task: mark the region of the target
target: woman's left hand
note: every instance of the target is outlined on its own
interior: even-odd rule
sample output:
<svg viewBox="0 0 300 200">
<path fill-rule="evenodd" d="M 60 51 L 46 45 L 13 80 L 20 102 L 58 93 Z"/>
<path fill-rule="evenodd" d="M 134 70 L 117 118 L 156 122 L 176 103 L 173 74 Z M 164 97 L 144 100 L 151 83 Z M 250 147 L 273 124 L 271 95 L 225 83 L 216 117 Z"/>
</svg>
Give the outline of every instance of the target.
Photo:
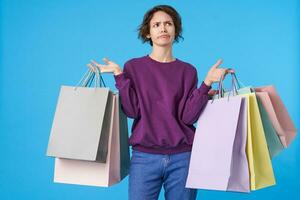
<svg viewBox="0 0 300 200">
<path fill-rule="evenodd" d="M 211 86 L 213 82 L 219 82 L 221 78 L 225 79 L 224 78 L 227 73 L 234 73 L 234 70 L 232 69 L 223 68 L 219 68 L 219 67 L 222 63 L 222 59 L 219 59 L 216 64 L 214 64 L 208 72 L 206 77 L 204 81 L 204 82 L 207 86 Z"/>
<path fill-rule="evenodd" d="M 210 89 L 208 93 L 208 95 L 213 96 L 217 94 L 218 94 L 218 90 Z"/>
</svg>

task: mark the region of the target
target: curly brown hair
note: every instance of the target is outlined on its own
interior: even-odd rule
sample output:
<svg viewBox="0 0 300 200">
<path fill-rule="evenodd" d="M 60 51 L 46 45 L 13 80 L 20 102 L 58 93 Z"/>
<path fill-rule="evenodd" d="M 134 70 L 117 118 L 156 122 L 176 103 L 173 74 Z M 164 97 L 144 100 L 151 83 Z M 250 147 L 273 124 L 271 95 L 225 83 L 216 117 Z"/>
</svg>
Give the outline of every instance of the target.
<svg viewBox="0 0 300 200">
<path fill-rule="evenodd" d="M 159 5 L 152 8 L 145 13 L 142 23 L 139 26 L 137 30 L 139 32 L 138 34 L 138 38 L 142 40 L 143 43 L 148 42 L 149 42 L 151 46 L 153 46 L 153 42 L 152 42 L 151 38 L 147 38 L 147 36 L 150 32 L 150 22 L 155 12 L 156 13 L 158 11 L 162 11 L 168 14 L 172 18 L 175 28 L 175 37 L 174 41 L 177 42 L 179 42 L 179 38 L 184 39 L 182 36 L 182 26 L 181 17 L 177 11 L 172 7 L 168 5 Z"/>
</svg>

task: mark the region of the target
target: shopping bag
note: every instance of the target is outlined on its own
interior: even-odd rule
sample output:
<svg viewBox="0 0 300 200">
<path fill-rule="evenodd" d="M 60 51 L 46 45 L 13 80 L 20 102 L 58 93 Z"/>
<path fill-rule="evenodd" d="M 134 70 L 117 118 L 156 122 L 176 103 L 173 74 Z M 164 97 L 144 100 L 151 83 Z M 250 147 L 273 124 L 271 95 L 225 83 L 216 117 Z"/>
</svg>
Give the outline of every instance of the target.
<svg viewBox="0 0 300 200">
<path fill-rule="evenodd" d="M 118 93 L 113 95 L 112 103 L 113 105 L 113 111 L 112 116 L 113 120 L 110 121 L 110 126 L 111 128 L 109 132 L 108 149 L 107 159 L 106 163 L 102 163 L 90 161 L 75 160 L 69 159 L 57 158 L 55 159 L 54 182 L 61 183 L 84 185 L 106 187 L 113 185 L 118 183 L 128 175 L 129 171 L 129 166 L 130 162 L 128 140 L 128 134 L 127 119 L 126 115 L 122 111 Z"/>
<path fill-rule="evenodd" d="M 270 156 L 271 159 L 283 151 L 284 147 L 281 142 L 279 137 L 276 132 L 271 122 L 268 114 L 265 108 L 270 106 L 272 105 L 269 97 L 267 93 L 265 92 L 255 92 L 257 99 L 259 110 L 263 125 L 267 143 Z"/>
<path fill-rule="evenodd" d="M 245 153 L 247 132 L 247 104 L 244 98 L 240 97 L 232 97 L 228 99 L 226 98 L 209 100 L 206 106 L 199 117 L 193 144 L 186 187 L 190 188 L 207 189 L 229 191 L 249 192 L 250 188 L 249 183 L 249 175 L 247 158 Z"/>
<path fill-rule="evenodd" d="M 286 148 L 292 141 L 295 138 L 297 131 L 293 123 L 291 118 L 288 113 L 281 99 L 274 86 L 270 85 L 268 86 L 255 87 L 255 92 L 267 92 L 269 98 L 266 97 L 261 99 L 264 106 L 272 124 L 277 133 L 278 134 L 282 144 Z"/>
<path fill-rule="evenodd" d="M 271 119 L 270 118 L 266 113 L 266 108 L 272 111 L 272 104 L 269 97 L 268 98 L 268 94 L 261 92 L 255 92 L 255 89 L 251 86 L 243 86 L 237 78 L 235 74 L 232 74 L 232 82 L 236 88 L 235 95 L 240 94 L 244 94 L 255 93 L 257 102 L 259 108 L 259 112 L 261 117 L 262 122 L 265 136 L 271 160 L 274 156 L 275 156 L 279 154 L 283 149 L 283 146 L 276 131 L 271 123 Z M 224 96 L 226 96 L 230 95 L 230 92 L 226 92 L 225 91 Z"/>
<path fill-rule="evenodd" d="M 249 165 L 250 177 L 250 186 L 251 190 L 255 190 L 264 188 L 275 184 L 275 179 L 271 161 L 266 140 L 261 118 L 258 106 L 256 97 L 254 93 L 248 94 L 242 94 L 237 96 L 242 96 L 247 98 L 248 104 L 248 129 L 246 151 Z"/>
<path fill-rule="evenodd" d="M 275 184 L 275 178 L 272 166 L 269 150 L 272 146 L 268 148 L 266 136 L 270 135 L 271 133 L 266 134 L 264 129 L 263 122 L 259 108 L 256 95 L 253 91 L 253 87 L 249 86 L 245 87 L 241 87 L 241 85 L 237 79 L 235 74 L 232 74 L 232 80 L 233 88 L 235 88 L 232 93 L 234 95 L 244 97 L 247 99 L 248 105 L 247 103 L 248 109 L 247 108 L 248 116 L 248 124 L 247 142 L 246 149 L 249 166 L 250 176 L 250 186 L 251 190 L 255 190 L 264 188 Z M 231 91 L 225 93 L 223 97 L 230 97 Z M 274 132 L 272 136 L 276 136 Z M 273 150 L 270 151 L 273 152 Z"/>
<path fill-rule="evenodd" d="M 265 133 L 261 116 L 255 93 L 251 92 L 253 91 L 251 86 L 241 87 L 241 85 L 237 79 L 235 74 L 232 74 L 232 90 L 224 93 L 223 96 L 228 99 L 232 96 L 238 96 L 246 98 L 247 102 L 247 117 L 248 121 L 247 126 L 248 127 L 247 134 L 247 141 L 246 150 L 249 167 L 250 175 L 250 189 L 253 190 L 261 189 L 275 184 L 275 179 L 268 147 L 266 137 L 269 135 Z"/>
<path fill-rule="evenodd" d="M 110 88 L 98 87 L 87 87 L 87 84 L 93 74 L 90 69 L 84 77 L 81 86 L 62 86 L 60 92 L 54 118 L 48 144 L 47 155 L 55 157 L 73 159 L 93 161 L 102 162 L 106 162 L 106 158 L 108 149 L 108 136 L 110 126 L 112 107 L 112 100 L 113 92 L 108 89 Z M 99 75 L 98 78 L 94 83 L 99 83 Z"/>
</svg>

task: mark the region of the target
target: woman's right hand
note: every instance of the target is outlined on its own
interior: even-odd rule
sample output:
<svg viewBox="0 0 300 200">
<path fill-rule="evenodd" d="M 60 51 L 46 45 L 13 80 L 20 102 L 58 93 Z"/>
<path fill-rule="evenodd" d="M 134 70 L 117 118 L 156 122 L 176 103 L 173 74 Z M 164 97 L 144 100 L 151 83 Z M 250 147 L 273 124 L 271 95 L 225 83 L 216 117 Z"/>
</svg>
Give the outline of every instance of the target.
<svg viewBox="0 0 300 200">
<path fill-rule="evenodd" d="M 219 67 L 222 63 L 222 59 L 219 59 L 216 64 L 214 64 L 208 72 L 206 77 L 204 81 L 204 82 L 207 86 L 211 86 L 213 82 L 219 82 L 221 78 L 225 79 L 224 78 L 227 73 L 232 73 L 236 72 L 232 69 L 223 68 L 219 68 Z"/>
<path fill-rule="evenodd" d="M 101 64 L 99 63 L 94 60 L 91 60 L 91 63 L 87 64 L 87 66 L 93 70 L 95 73 L 95 69 L 94 66 L 98 67 L 100 71 L 100 73 L 107 73 L 111 72 L 115 75 L 121 74 L 122 72 L 122 71 L 118 64 L 115 63 L 106 58 L 103 58 L 103 60 L 106 64 L 107 65 Z"/>
</svg>

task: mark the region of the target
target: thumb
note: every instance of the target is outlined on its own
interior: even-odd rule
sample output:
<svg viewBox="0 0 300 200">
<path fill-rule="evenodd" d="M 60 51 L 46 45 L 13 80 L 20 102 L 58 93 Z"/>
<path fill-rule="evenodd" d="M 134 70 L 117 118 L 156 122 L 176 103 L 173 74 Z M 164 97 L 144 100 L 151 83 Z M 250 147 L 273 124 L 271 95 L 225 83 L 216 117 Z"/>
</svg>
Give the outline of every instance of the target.
<svg viewBox="0 0 300 200">
<path fill-rule="evenodd" d="M 218 68 L 222 63 L 223 62 L 222 59 L 220 59 L 211 67 L 214 69 Z"/>
</svg>

